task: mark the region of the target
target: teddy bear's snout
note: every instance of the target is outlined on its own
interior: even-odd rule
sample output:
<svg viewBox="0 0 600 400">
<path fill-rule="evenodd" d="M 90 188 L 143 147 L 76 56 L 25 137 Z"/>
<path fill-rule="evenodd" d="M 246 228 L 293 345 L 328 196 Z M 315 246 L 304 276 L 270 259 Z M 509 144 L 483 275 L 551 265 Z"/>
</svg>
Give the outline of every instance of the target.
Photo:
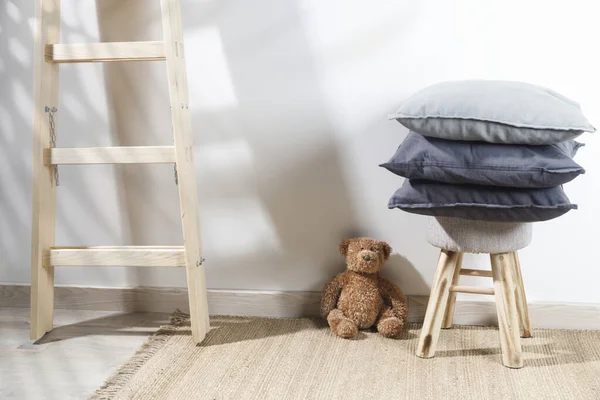
<svg viewBox="0 0 600 400">
<path fill-rule="evenodd" d="M 363 250 L 359 252 L 359 254 L 360 258 L 365 262 L 370 263 L 378 260 L 378 254 L 374 252 L 367 250 Z"/>
</svg>

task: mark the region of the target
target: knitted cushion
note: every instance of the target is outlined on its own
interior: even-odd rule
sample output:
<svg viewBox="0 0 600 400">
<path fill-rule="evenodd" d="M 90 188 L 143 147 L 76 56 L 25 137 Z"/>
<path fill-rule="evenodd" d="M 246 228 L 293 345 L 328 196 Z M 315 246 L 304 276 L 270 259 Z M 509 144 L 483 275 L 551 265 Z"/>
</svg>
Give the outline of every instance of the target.
<svg viewBox="0 0 600 400">
<path fill-rule="evenodd" d="M 426 240 L 432 245 L 446 250 L 470 253 L 499 253 L 516 251 L 525 247 L 532 241 L 532 223 L 496 222 L 471 220 L 449 217 L 430 217 Z"/>
</svg>

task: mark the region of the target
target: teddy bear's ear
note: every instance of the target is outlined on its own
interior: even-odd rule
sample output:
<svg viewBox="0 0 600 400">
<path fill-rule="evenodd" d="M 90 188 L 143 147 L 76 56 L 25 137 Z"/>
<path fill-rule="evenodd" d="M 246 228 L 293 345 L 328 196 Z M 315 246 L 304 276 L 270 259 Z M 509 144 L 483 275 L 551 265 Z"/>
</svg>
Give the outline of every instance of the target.
<svg viewBox="0 0 600 400">
<path fill-rule="evenodd" d="M 392 249 L 390 245 L 385 242 L 382 242 L 382 249 L 384 256 L 385 260 L 388 260 L 390 256 Z"/>
<path fill-rule="evenodd" d="M 347 254 L 348 249 L 351 242 L 351 240 L 349 239 L 345 239 L 340 243 L 339 248 L 339 252 L 344 256 L 348 255 Z"/>
</svg>

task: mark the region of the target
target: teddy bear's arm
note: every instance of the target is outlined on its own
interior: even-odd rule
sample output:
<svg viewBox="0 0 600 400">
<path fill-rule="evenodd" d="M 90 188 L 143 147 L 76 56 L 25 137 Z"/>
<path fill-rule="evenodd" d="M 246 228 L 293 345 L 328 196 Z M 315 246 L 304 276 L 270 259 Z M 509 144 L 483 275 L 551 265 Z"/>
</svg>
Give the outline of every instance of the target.
<svg viewBox="0 0 600 400">
<path fill-rule="evenodd" d="M 338 298 L 341 290 L 343 286 L 343 282 L 344 272 L 337 275 L 326 284 L 323 290 L 321 301 L 320 313 L 323 318 L 327 318 L 330 312 L 336 307 Z"/>
<path fill-rule="evenodd" d="M 380 277 L 379 280 L 379 285 L 381 293 L 385 301 L 391 305 L 392 311 L 397 317 L 404 321 L 407 319 L 408 313 L 407 301 L 400 288 L 390 281 L 384 278 Z"/>
</svg>

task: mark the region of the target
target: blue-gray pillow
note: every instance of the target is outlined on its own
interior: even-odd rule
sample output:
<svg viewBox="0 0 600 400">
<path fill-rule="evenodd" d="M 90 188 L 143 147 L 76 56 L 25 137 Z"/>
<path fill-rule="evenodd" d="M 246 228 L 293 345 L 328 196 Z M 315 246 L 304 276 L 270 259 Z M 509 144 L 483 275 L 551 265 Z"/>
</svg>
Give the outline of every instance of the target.
<svg viewBox="0 0 600 400">
<path fill-rule="evenodd" d="M 572 159 L 582 144 L 572 140 L 558 144 L 536 146 L 453 141 L 423 136 L 417 133 L 410 132 L 389 161 L 380 165 L 395 174 L 411 179 L 421 179 L 458 184 L 468 184 L 533 188 L 552 187 L 561 185 L 572 180 L 586 171 Z"/>
<path fill-rule="evenodd" d="M 547 88 L 521 82 L 486 80 L 468 80 L 443 82 L 424 88 L 407 99 L 389 119 L 395 119 L 409 129 L 424 135 L 446 139 L 534 145 L 553 144 L 573 139 L 585 131 L 593 132 L 595 129 L 584 116 L 578 103 L 567 98 Z"/>
<path fill-rule="evenodd" d="M 577 205 L 571 203 L 561 187 L 535 189 L 509 188 L 489 186 L 463 185 L 458 185 L 407 179 L 389 200 L 388 208 L 398 208 L 408 212 L 425 215 L 453 217 L 475 220 L 517 222 L 533 222 L 549 220 L 560 216 L 572 209 L 576 209 Z"/>
</svg>

